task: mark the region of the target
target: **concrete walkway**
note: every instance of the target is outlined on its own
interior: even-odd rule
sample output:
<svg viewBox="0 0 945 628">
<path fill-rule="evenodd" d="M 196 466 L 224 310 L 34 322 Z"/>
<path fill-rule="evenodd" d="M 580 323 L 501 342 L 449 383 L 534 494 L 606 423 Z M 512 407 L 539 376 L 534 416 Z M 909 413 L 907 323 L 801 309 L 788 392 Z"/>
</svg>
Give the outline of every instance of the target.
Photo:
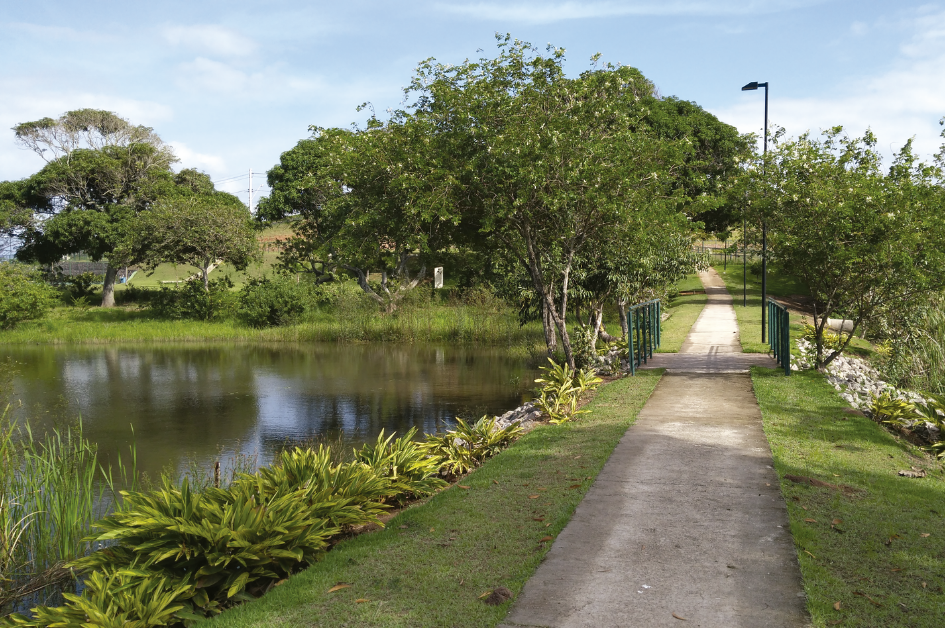
<svg viewBox="0 0 945 628">
<path fill-rule="evenodd" d="M 724 627 L 789 627 L 809 625 L 796 557 L 787 517 L 747 369 L 761 360 L 741 354 L 732 300 L 714 270 L 702 276 L 709 300 L 678 354 L 664 354 L 667 371 L 633 425 L 624 436 L 573 517 L 511 609 L 502 627 L 595 628 L 681 626 Z"/>
</svg>

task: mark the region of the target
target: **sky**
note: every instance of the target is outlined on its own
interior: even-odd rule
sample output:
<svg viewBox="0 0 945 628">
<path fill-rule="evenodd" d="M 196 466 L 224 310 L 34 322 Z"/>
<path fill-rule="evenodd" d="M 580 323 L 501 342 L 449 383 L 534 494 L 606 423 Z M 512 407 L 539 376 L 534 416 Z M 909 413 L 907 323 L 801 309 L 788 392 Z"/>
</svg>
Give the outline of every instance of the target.
<svg viewBox="0 0 945 628">
<path fill-rule="evenodd" d="M 446 64 L 496 54 L 495 33 L 506 33 L 544 49 L 548 43 L 567 49 L 566 72 L 574 76 L 590 67 L 590 57 L 599 51 L 604 61 L 634 66 L 655 83 L 661 94 L 694 101 L 743 132 L 762 132 L 764 92 L 741 92 L 741 86 L 752 81 L 770 82 L 769 120 L 792 136 L 841 124 L 853 135 L 871 127 L 887 157 L 912 136 L 918 153 L 928 159 L 942 144 L 940 120 L 945 114 L 945 3 L 814 0 L 639 0 L 540 2 L 521 0 L 379 2 L 155 1 L 147 3 L 74 1 L 4 2 L 0 25 L 0 181 L 27 177 L 45 165 L 40 157 L 15 145 L 13 125 L 86 107 L 111 110 L 134 123 L 152 127 L 181 157 L 178 166 L 203 169 L 224 189 L 247 199 L 251 169 L 255 198 L 265 193 L 265 172 L 278 162 L 279 155 L 310 135 L 309 126 L 333 127 L 365 122 L 367 115 L 356 108 L 369 101 L 378 113 L 397 107 L 419 61 L 432 57 Z"/>
</svg>

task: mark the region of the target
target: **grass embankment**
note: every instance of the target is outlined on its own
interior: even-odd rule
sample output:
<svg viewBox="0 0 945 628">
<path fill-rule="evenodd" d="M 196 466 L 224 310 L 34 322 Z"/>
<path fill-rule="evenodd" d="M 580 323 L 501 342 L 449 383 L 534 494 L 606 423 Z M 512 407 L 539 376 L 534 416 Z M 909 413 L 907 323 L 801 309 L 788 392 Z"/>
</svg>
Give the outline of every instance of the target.
<svg viewBox="0 0 945 628">
<path fill-rule="evenodd" d="M 702 283 L 697 274 L 691 274 L 677 285 L 678 292 L 701 291 L 694 294 L 679 295 L 671 299 L 664 311 L 671 316 L 662 323 L 661 334 L 661 345 L 657 353 L 674 353 L 679 351 L 692 326 L 704 308 L 707 300 Z"/>
<path fill-rule="evenodd" d="M 521 327 L 513 310 L 461 305 L 432 305 L 427 307 L 404 309 L 391 315 L 362 310 L 312 313 L 305 322 L 266 329 L 254 329 L 232 319 L 217 321 L 177 321 L 158 318 L 148 310 L 135 307 L 97 308 L 59 307 L 40 320 L 20 323 L 14 330 L 0 331 L 0 344 L 52 344 L 85 343 L 225 341 L 270 342 L 346 341 L 351 342 L 430 342 L 477 343 L 511 346 L 529 346 L 544 343 L 540 323 L 531 323 Z"/>
<path fill-rule="evenodd" d="M 810 611 L 815 626 L 942 626 L 945 610 L 945 481 L 941 465 L 865 417 L 847 413 L 848 407 L 818 372 L 809 371 L 785 377 L 778 371 L 754 368 L 751 375 L 788 509 Z M 785 475 L 809 477 L 841 488 L 818 487 L 786 480 Z M 898 476 L 896 472 L 914 467 L 929 470 L 928 478 L 914 479 Z"/>
<path fill-rule="evenodd" d="M 492 607 L 478 598 L 501 584 L 518 595 L 575 509 L 659 380 L 660 371 L 645 371 L 602 387 L 587 408 L 594 411 L 569 424 L 539 427 L 454 486 L 394 517 L 383 531 L 365 534 L 340 543 L 321 561 L 255 601 L 238 607 L 199 625 L 214 628 L 254 626 L 438 626 L 491 627 L 503 620 L 510 603 Z M 351 586 L 330 593 L 339 583 Z"/>
<path fill-rule="evenodd" d="M 761 279 L 748 273 L 747 292 L 747 307 L 744 288 L 742 264 L 730 262 L 726 271 L 719 265 L 713 266 L 723 279 L 729 292 L 733 297 L 740 334 L 742 349 L 744 353 L 766 353 L 770 350 L 767 342 L 761 343 Z M 773 297 L 805 297 L 810 293 L 797 279 L 769 270 L 767 285 L 767 295 Z M 805 323 L 812 323 L 811 317 L 792 311 L 791 324 L 792 352 L 797 355 L 796 340 L 803 336 Z M 860 357 L 870 357 L 873 351 L 871 342 L 854 337 L 844 353 Z"/>
</svg>

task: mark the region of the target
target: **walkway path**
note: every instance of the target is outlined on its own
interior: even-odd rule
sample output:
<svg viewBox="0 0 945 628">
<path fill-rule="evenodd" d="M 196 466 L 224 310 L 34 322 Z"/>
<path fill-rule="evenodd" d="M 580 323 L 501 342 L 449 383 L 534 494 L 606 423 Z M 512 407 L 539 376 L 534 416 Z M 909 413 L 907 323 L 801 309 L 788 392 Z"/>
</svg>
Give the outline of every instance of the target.
<svg viewBox="0 0 945 628">
<path fill-rule="evenodd" d="M 733 302 L 715 271 L 702 275 L 709 301 L 678 354 L 662 354 L 648 366 L 668 368 L 663 378 L 537 571 L 514 604 L 502 627 L 609 628 L 676 626 L 726 627 L 788 627 L 809 625 L 793 541 L 747 368 L 755 362 L 775 366 L 770 357 L 741 355 Z"/>
</svg>

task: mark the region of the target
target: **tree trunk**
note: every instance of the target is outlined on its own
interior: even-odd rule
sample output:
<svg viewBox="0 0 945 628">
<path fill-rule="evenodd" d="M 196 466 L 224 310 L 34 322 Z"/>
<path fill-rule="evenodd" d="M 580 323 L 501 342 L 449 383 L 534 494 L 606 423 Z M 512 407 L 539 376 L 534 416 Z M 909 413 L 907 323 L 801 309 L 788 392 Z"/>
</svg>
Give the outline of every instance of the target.
<svg viewBox="0 0 945 628">
<path fill-rule="evenodd" d="M 208 277 L 210 262 L 206 260 L 201 268 L 204 287 L 206 292 L 209 292 L 209 281 Z"/>
<path fill-rule="evenodd" d="M 619 314 L 622 333 L 623 338 L 628 338 L 629 331 L 628 326 L 627 319 L 626 302 L 622 299 L 618 299 L 617 304 Z"/>
<path fill-rule="evenodd" d="M 114 267 L 109 263 L 104 277 L 103 290 L 102 307 L 114 307 L 115 305 L 114 289 L 118 272 L 118 268 Z"/>
<path fill-rule="evenodd" d="M 557 336 L 552 318 L 544 300 L 542 300 L 541 303 L 543 329 L 549 356 L 549 358 L 557 348 Z"/>
</svg>

